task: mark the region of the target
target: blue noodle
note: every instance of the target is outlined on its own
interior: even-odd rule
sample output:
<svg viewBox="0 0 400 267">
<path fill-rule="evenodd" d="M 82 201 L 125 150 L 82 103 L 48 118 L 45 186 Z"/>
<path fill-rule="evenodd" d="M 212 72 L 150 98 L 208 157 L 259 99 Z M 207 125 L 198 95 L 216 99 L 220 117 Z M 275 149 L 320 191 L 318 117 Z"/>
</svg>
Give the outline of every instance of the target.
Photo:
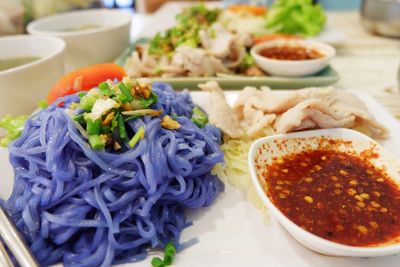
<svg viewBox="0 0 400 267">
<path fill-rule="evenodd" d="M 220 130 L 208 124 L 201 130 L 190 120 L 193 106 L 190 96 L 187 92 L 177 93 L 168 85 L 157 82 L 152 88 L 159 98 L 158 103 L 151 105 L 155 109 L 162 109 L 167 114 L 177 114 L 181 129 L 171 130 L 161 128 L 159 117 L 145 117 L 127 122 L 127 128 L 135 133 L 141 126 L 145 126 L 145 137 L 132 149 L 125 148 L 122 152 L 95 151 L 90 148 L 85 138 L 65 111 L 65 106 L 80 99 L 77 95 L 65 97 L 29 119 L 21 136 L 9 146 L 10 160 L 15 172 L 15 181 L 12 196 L 2 204 L 7 210 L 27 241 L 40 263 L 47 266 L 61 261 L 66 266 L 108 266 L 112 264 L 134 262 L 145 258 L 150 248 L 162 248 L 167 242 L 171 241 L 178 245 L 182 230 L 189 225 L 185 216 L 185 209 L 196 209 L 211 205 L 224 188 L 223 183 L 210 172 L 214 165 L 223 161 L 223 155 L 219 147 L 221 138 Z"/>
</svg>

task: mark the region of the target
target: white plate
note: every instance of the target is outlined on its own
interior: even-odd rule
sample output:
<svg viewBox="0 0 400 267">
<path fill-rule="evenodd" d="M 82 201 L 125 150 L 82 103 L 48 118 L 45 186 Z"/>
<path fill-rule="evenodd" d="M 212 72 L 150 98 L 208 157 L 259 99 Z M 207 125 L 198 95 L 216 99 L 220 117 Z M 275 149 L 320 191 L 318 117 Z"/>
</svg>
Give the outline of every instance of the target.
<svg viewBox="0 0 400 267">
<path fill-rule="evenodd" d="M 195 237 L 199 238 L 199 242 L 178 254 L 173 267 L 213 267 L 227 266 L 232 267 L 246 266 L 295 267 L 331 267 L 335 266 L 348 267 L 373 267 L 377 266 L 392 267 L 399 267 L 400 256 L 367 259 L 361 258 L 330 257 L 318 254 L 306 248 L 293 239 L 274 218 L 270 215 L 270 225 L 264 224 L 261 212 L 248 202 L 242 194 L 227 184 L 226 190 L 213 206 L 188 216 L 195 222 L 193 226 L 184 230 L 181 241 L 183 242 Z M 353 92 L 362 100 L 363 100 L 379 121 L 391 130 L 391 135 L 387 140 L 380 142 L 385 148 L 396 156 L 400 158 L 400 123 L 393 117 L 368 94 L 361 92 Z M 0 168 L 1 172 L 0 187 L 0 196 L 5 196 L 12 183 L 12 173 L 7 160 L 7 153 L 6 149 L 0 149 Z M 203 107 L 208 108 L 208 93 L 200 92 L 192 92 L 194 101 Z M 150 266 L 151 254 L 146 260 L 135 264 L 125 265 L 134 267 L 145 266 Z M 237 92 L 227 92 L 228 103 L 233 103 L 237 97 Z"/>
</svg>

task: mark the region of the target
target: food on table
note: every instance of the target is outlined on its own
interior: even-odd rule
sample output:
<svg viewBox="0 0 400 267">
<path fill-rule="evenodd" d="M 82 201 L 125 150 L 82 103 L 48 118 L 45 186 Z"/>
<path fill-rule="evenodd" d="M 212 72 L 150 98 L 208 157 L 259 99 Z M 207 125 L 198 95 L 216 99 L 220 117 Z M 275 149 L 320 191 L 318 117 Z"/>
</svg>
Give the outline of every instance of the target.
<svg viewBox="0 0 400 267">
<path fill-rule="evenodd" d="M 210 122 L 217 125 L 223 132 L 231 137 L 236 138 L 244 133 L 244 136 L 255 138 L 273 133 L 287 133 L 300 130 L 324 128 L 348 128 L 363 127 L 373 136 L 379 138 L 385 138 L 388 133 L 387 129 L 373 118 L 362 102 L 350 93 L 335 90 L 331 87 L 327 88 L 310 88 L 282 93 L 269 90 L 258 90 L 253 87 L 246 87 L 240 93 L 232 109 L 229 105 L 218 104 L 223 108 L 210 110 Z M 217 83 L 207 83 L 207 91 L 212 91 L 211 98 L 218 98 L 222 91 L 219 87 Z M 218 116 L 217 112 L 221 114 L 226 114 L 227 118 L 217 121 Z M 237 120 L 241 124 L 238 128 Z"/>
<path fill-rule="evenodd" d="M 254 45 L 264 41 L 280 39 L 299 39 L 305 35 L 316 35 L 324 27 L 325 17 L 319 5 L 315 6 L 309 5 L 307 1 L 292 1 L 274 4 L 275 10 L 272 15 L 274 23 L 281 15 L 281 7 L 286 11 L 286 4 L 290 10 L 294 9 L 296 14 L 287 27 L 273 24 L 273 27 L 267 28 L 265 20 L 269 13 L 265 8 L 256 6 L 236 5 L 226 9 L 208 8 L 203 4 L 194 5 L 184 9 L 176 18 L 176 25 L 164 32 L 158 34 L 147 43 L 136 45 L 135 49 L 125 61 L 124 67 L 129 77 L 199 77 L 220 76 L 226 74 L 235 74 L 247 76 L 266 76 L 265 72 L 259 68 L 250 54 L 250 50 Z M 318 9 L 321 13 L 316 19 L 316 25 L 310 25 L 308 16 L 316 16 Z"/>
<path fill-rule="evenodd" d="M 264 175 L 259 178 L 264 180 L 266 184 L 265 191 L 276 207 L 291 220 L 299 226 L 312 233 L 326 239 L 343 244 L 353 246 L 376 246 L 397 242 L 400 235 L 400 186 L 390 178 L 384 169 L 378 168 L 371 163 L 366 155 L 359 155 L 327 149 L 317 149 L 293 153 L 276 159 L 270 164 L 266 166 L 256 165 L 256 168 L 262 168 Z"/>
<path fill-rule="evenodd" d="M 0 136 L 0 146 L 5 147 L 7 147 L 9 143 L 18 138 L 21 134 L 23 130 L 24 125 L 28 117 L 29 116 L 22 115 L 14 117 L 10 115 L 7 115 L 1 119 L 0 120 L 0 128 L 2 128 L 7 132 L 2 136 Z"/>
<path fill-rule="evenodd" d="M 68 95 L 75 93 L 79 91 L 86 91 L 91 89 L 95 87 L 100 83 L 109 79 L 113 80 L 114 79 L 121 80 L 126 74 L 123 68 L 116 64 L 110 63 L 101 64 L 93 65 L 79 69 L 70 73 L 58 81 L 53 87 L 49 93 L 48 98 L 48 102 L 51 103 L 60 97 Z"/>
<path fill-rule="evenodd" d="M 253 43 L 252 36 L 248 33 L 240 33 L 232 32 L 217 21 L 220 13 L 220 9 L 209 9 L 200 4 L 186 9 L 177 16 L 177 25 L 163 33 L 159 33 L 147 44 L 141 45 L 137 45 L 136 49 L 126 61 L 124 67 L 128 75 L 132 77 L 174 77 L 189 76 L 193 77 L 214 76 L 225 73 L 236 73 L 254 76 L 266 75 L 255 65 L 254 59 L 249 55 L 249 50 Z"/>
<path fill-rule="evenodd" d="M 235 116 L 226 100 L 224 92 L 220 89 L 218 83 L 214 81 L 204 84 L 200 84 L 199 87 L 203 90 L 212 93 L 212 96 L 210 100 L 211 106 L 209 120 L 212 124 L 219 128 L 224 129 L 224 133 L 228 134 L 231 138 L 239 138 L 244 134 L 240 126 L 240 122 L 237 116 Z"/>
<path fill-rule="evenodd" d="M 218 18 L 218 23 L 221 23 L 224 27 L 233 32 L 242 33 L 250 33 L 256 35 L 272 33 L 266 27 L 265 19 L 265 15 L 267 11 L 265 7 L 246 5 L 232 5 L 228 8 L 223 10 Z"/>
<path fill-rule="evenodd" d="M 259 51 L 260 55 L 267 58 L 279 60 L 310 60 L 322 58 L 326 55 L 324 53 L 316 49 L 299 45 L 280 45 L 278 46 L 267 47 Z"/>
<path fill-rule="evenodd" d="M 124 77 L 122 81 L 110 80 L 103 81 L 87 92 L 80 92 L 58 98 L 47 108 L 34 115 L 28 120 L 20 137 L 9 145 L 10 161 L 15 171 L 15 187 L 9 200 L 1 202 L 13 219 L 40 263 L 45 266 L 60 262 L 67 266 L 107 266 L 144 259 L 151 248 L 166 248 L 164 263 L 171 262 L 173 255 L 169 243 L 178 248 L 181 231 L 191 224 L 186 221 L 185 209 L 196 209 L 211 205 L 224 187 L 223 183 L 215 176 L 210 173 L 215 164 L 223 161 L 223 155 L 220 149 L 221 134 L 219 130 L 207 123 L 206 114 L 193 104 L 188 92 L 177 93 L 169 85 L 161 83 L 152 84 L 146 79 L 133 80 Z M 55 90 L 65 95 L 73 91 L 67 91 L 74 75 L 68 75 Z M 104 74 L 100 67 L 98 75 L 94 72 L 83 72 L 83 83 L 89 85 L 92 81 L 86 78 L 91 77 L 95 80 Z"/>
<path fill-rule="evenodd" d="M 320 4 L 313 4 L 313 0 L 276 0 L 268 12 L 266 18 L 266 23 L 268 28 L 272 29 L 276 32 L 290 34 L 300 34 L 304 36 L 314 36 L 319 34 L 324 28 L 326 21 L 326 16 Z"/>
<path fill-rule="evenodd" d="M 248 160 L 248 151 L 253 141 L 257 138 L 274 134 L 318 128 L 332 128 L 339 127 L 354 128 L 370 135 L 380 138 L 386 137 L 388 133 L 387 129 L 377 122 L 367 110 L 364 104 L 353 95 L 345 92 L 338 92 L 331 88 L 312 88 L 293 91 L 280 92 L 272 91 L 268 88 L 257 89 L 252 87 L 247 87 L 242 90 L 232 108 L 227 103 L 220 88 L 216 82 L 209 82 L 200 86 L 201 89 L 210 92 L 209 122 L 221 129 L 225 135 L 224 143 L 221 147 L 224 153 L 225 165 L 219 164 L 214 168 L 213 172 L 224 181 L 228 182 L 246 193 L 249 200 L 258 208 L 262 209 L 266 215 L 266 210 L 255 189 L 251 182 L 249 169 L 247 164 Z"/>
<path fill-rule="evenodd" d="M 40 59 L 39 57 L 16 57 L 14 58 L 0 59 L 0 71 L 2 71 L 17 67 L 30 63 L 31 63 Z"/>
</svg>

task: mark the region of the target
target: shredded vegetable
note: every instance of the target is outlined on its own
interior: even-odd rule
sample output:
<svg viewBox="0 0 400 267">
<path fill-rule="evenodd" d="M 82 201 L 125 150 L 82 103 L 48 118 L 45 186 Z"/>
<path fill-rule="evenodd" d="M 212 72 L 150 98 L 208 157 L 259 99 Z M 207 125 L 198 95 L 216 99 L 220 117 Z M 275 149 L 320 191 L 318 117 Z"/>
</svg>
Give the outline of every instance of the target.
<svg viewBox="0 0 400 267">
<path fill-rule="evenodd" d="M 262 211 L 266 222 L 268 222 L 268 213 L 267 209 L 258 195 L 255 188 L 252 183 L 248 166 L 248 153 L 251 145 L 254 140 L 248 139 L 239 140 L 231 139 L 224 143 L 221 148 L 224 153 L 224 164 L 218 164 L 213 168 L 213 174 L 217 175 L 222 180 L 229 183 L 240 191 L 245 193 L 248 199 L 254 206 Z"/>
</svg>

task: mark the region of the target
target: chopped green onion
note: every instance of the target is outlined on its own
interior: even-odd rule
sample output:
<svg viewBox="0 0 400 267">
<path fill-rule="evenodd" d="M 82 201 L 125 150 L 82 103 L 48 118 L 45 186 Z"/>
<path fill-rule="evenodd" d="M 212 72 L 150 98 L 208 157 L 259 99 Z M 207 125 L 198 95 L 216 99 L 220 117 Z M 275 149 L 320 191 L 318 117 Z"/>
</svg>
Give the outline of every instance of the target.
<svg viewBox="0 0 400 267">
<path fill-rule="evenodd" d="M 103 82 L 99 84 L 98 87 L 102 94 L 109 96 L 113 94 L 112 93 L 111 88 L 110 88 L 108 83 L 107 82 Z"/>
<path fill-rule="evenodd" d="M 79 95 L 78 96 L 81 98 L 87 94 L 81 92 L 77 94 Z"/>
<path fill-rule="evenodd" d="M 173 257 L 176 253 L 176 249 L 172 242 L 168 242 L 166 245 L 164 250 L 165 254 L 172 255 Z"/>
<path fill-rule="evenodd" d="M 101 82 L 98 87 L 101 91 L 106 91 L 104 90 L 110 89 L 108 83 L 106 82 Z"/>
<path fill-rule="evenodd" d="M 121 115 L 120 114 L 116 114 L 113 119 L 111 123 L 111 132 L 115 132 L 114 131 L 118 126 L 118 119 Z"/>
<path fill-rule="evenodd" d="M 102 126 L 100 130 L 100 133 L 103 134 L 111 133 L 111 126 L 109 125 L 105 125 L 107 126 Z"/>
<path fill-rule="evenodd" d="M 165 265 L 163 261 L 163 260 L 158 257 L 154 257 L 151 262 L 152 266 L 155 267 L 164 267 Z"/>
<path fill-rule="evenodd" d="M 208 117 L 199 107 L 195 106 L 193 109 L 192 122 L 196 124 L 199 128 L 203 128 L 208 122 Z"/>
<path fill-rule="evenodd" d="M 174 120 L 177 120 L 178 116 L 176 113 L 173 113 L 171 118 Z"/>
<path fill-rule="evenodd" d="M 5 117 L 0 120 L 0 128 L 4 128 L 7 132 L 4 136 L 0 138 L 0 146 L 7 147 L 9 143 L 16 139 L 21 135 L 24 128 L 25 123 L 29 116 L 23 115 L 15 117 L 14 117 L 10 115 L 6 115 Z"/>
<path fill-rule="evenodd" d="M 121 102 L 122 103 L 126 103 L 128 102 L 128 98 L 123 94 L 118 94 L 116 98 L 116 100 Z"/>
<path fill-rule="evenodd" d="M 48 107 L 48 103 L 47 100 L 43 99 L 38 102 L 38 107 L 41 109 L 46 109 Z"/>
<path fill-rule="evenodd" d="M 93 96 L 85 95 L 81 98 L 80 103 L 80 107 L 85 110 L 87 111 L 91 111 L 91 110 L 98 98 L 97 96 Z"/>
<path fill-rule="evenodd" d="M 124 120 L 122 116 L 118 116 L 118 127 L 120 138 L 125 141 L 129 140 L 128 137 L 125 126 L 125 124 Z"/>
<path fill-rule="evenodd" d="M 176 249 L 174 245 L 170 242 L 169 241 L 165 247 L 164 252 L 164 263 L 167 267 L 167 265 L 171 265 L 173 261 L 174 257 L 176 253 Z"/>
<path fill-rule="evenodd" d="M 78 114 L 80 115 L 75 115 L 73 118 L 73 120 L 81 124 L 86 124 L 86 121 L 84 119 L 84 114 Z"/>
<path fill-rule="evenodd" d="M 133 99 L 132 94 L 131 96 L 130 90 L 125 84 L 121 82 L 118 86 L 121 91 L 126 97 L 128 102 L 132 101 Z"/>
<path fill-rule="evenodd" d="M 104 148 L 105 146 L 105 144 L 100 136 L 101 135 L 89 135 L 89 142 L 92 148 L 92 149 L 96 150 L 100 150 Z"/>
<path fill-rule="evenodd" d="M 129 142 L 129 146 L 132 148 L 136 147 L 135 146 L 144 135 L 145 131 L 144 126 L 141 126 Z"/>
<path fill-rule="evenodd" d="M 102 124 L 100 119 L 98 119 L 94 121 L 90 119 L 87 119 L 86 121 L 87 125 L 86 130 L 89 136 L 92 135 L 96 135 L 100 134 L 100 132 L 101 124 Z"/>
<path fill-rule="evenodd" d="M 173 260 L 173 256 L 165 254 L 164 256 L 164 260 L 163 261 L 166 267 L 167 266 L 168 266 L 172 264 Z"/>
<path fill-rule="evenodd" d="M 155 93 L 151 92 L 150 97 L 146 99 L 146 98 L 139 96 L 135 96 L 135 98 L 131 101 L 131 105 L 133 109 L 140 109 L 147 108 L 154 103 L 155 103 L 158 101 L 158 97 Z"/>
</svg>

